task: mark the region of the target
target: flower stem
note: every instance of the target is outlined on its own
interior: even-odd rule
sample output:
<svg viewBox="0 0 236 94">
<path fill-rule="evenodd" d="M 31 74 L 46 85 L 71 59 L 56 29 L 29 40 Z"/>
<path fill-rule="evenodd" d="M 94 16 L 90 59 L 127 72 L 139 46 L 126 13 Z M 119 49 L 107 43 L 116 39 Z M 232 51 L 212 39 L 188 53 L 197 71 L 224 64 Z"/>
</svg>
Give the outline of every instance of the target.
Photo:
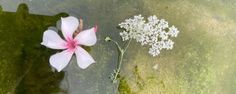
<svg viewBox="0 0 236 94">
<path fill-rule="evenodd" d="M 113 83 L 116 83 L 118 78 L 119 72 L 120 74 L 120 69 L 122 64 L 124 53 L 125 52 L 121 52 L 119 58 L 119 60 L 117 68 L 115 72 L 114 77 L 112 80 Z"/>
<path fill-rule="evenodd" d="M 129 46 L 132 39 L 131 38 L 128 42 L 128 43 L 125 48 L 124 51 L 126 51 Z"/>
<path fill-rule="evenodd" d="M 119 52 L 119 58 L 118 62 L 117 67 L 114 74 L 113 73 L 112 82 L 115 83 L 116 83 L 120 72 L 121 67 L 123 60 L 124 55 L 126 51 L 130 44 L 131 40 L 132 39 L 129 40 L 127 44 L 126 44 L 124 48 L 120 48 L 122 47 L 118 44 L 119 43 L 115 41 L 110 38 L 109 39 L 110 41 L 114 43 L 117 47 Z"/>
</svg>

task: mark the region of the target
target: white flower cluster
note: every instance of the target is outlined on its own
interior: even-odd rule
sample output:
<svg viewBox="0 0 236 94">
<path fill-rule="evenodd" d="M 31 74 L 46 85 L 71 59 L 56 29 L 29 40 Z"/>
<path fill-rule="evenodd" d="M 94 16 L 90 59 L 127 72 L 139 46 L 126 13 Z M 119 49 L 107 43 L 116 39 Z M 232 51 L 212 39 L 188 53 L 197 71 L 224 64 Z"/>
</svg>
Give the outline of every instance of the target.
<svg viewBox="0 0 236 94">
<path fill-rule="evenodd" d="M 168 50 L 173 48 L 174 42 L 170 39 L 168 38 L 173 37 L 177 37 L 178 33 L 179 33 L 178 29 L 174 26 L 169 27 L 168 22 L 163 19 L 158 19 L 155 15 L 148 17 L 147 22 L 143 19 L 145 18 L 140 15 L 138 15 L 133 18 L 131 18 L 127 19 L 123 22 L 119 24 L 120 27 L 126 30 L 120 33 L 120 35 L 124 41 L 131 39 L 133 39 L 140 43 L 142 44 L 140 45 L 148 45 L 150 46 L 149 50 L 149 54 L 150 54 L 154 57 L 160 54 L 160 52 L 162 49 L 166 49 Z"/>
</svg>

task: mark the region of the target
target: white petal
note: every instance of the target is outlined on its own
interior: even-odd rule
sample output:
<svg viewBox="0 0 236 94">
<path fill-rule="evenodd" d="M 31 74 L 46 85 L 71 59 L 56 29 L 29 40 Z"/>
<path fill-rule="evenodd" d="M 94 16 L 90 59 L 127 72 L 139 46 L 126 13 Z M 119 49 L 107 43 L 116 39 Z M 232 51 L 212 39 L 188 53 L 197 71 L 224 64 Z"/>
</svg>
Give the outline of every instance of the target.
<svg viewBox="0 0 236 94">
<path fill-rule="evenodd" d="M 59 53 L 57 53 L 51 56 L 49 61 L 51 65 L 52 66 L 57 69 L 58 73 L 59 72 L 64 68 L 65 68 L 67 64 L 68 66 L 69 61 L 70 61 L 73 54 L 73 51 L 63 50 L 65 51 L 63 51 Z"/>
<path fill-rule="evenodd" d="M 43 35 L 43 42 L 40 44 L 43 45 L 49 48 L 56 49 L 65 49 L 66 47 L 66 42 L 62 39 L 61 38 L 58 34 L 59 33 L 54 32 L 56 31 L 50 30 L 46 30 Z"/>
<path fill-rule="evenodd" d="M 68 40 L 68 39 L 72 39 L 73 35 L 73 34 L 79 25 L 79 22 L 77 18 L 72 16 L 68 16 L 70 17 L 61 18 L 61 29 L 64 36 L 64 38 Z"/>
<path fill-rule="evenodd" d="M 80 68 L 85 69 L 86 68 L 93 63 L 95 63 L 94 59 L 90 56 L 88 52 L 82 48 L 78 46 L 75 52 L 77 60 L 77 63 Z"/>
<path fill-rule="evenodd" d="M 98 27 L 93 27 L 93 28 L 85 30 L 79 33 L 75 38 L 77 41 L 78 39 L 79 44 L 81 44 L 87 46 L 91 46 L 95 44 L 97 40 L 96 34 L 97 28 Z"/>
</svg>

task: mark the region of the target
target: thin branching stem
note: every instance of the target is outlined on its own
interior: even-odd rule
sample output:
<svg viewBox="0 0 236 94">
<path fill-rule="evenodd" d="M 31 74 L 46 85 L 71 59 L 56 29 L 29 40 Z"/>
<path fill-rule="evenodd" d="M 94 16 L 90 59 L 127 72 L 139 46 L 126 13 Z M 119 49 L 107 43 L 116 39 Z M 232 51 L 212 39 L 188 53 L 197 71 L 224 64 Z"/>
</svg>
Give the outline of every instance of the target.
<svg viewBox="0 0 236 94">
<path fill-rule="evenodd" d="M 120 45 L 118 44 L 119 43 L 111 39 L 112 42 L 115 43 L 115 44 L 120 52 L 122 51 L 122 49 Z"/>
<path fill-rule="evenodd" d="M 130 44 L 132 39 L 130 39 L 127 44 L 124 50 L 124 53 L 126 51 Z"/>
<path fill-rule="evenodd" d="M 114 77 L 112 80 L 113 83 L 116 83 L 118 78 L 118 76 L 120 72 L 121 67 L 123 59 L 124 53 L 121 53 L 120 56 L 117 68 L 115 72 Z"/>
<path fill-rule="evenodd" d="M 117 68 L 115 71 L 114 75 L 113 73 L 112 82 L 115 83 L 116 83 L 120 72 L 121 67 L 123 60 L 124 54 L 129 46 L 131 41 L 131 39 L 130 39 L 124 48 L 120 48 L 122 47 L 118 44 L 119 43 L 111 39 L 109 40 L 114 43 L 117 47 L 120 54 L 119 53 L 119 58 Z"/>
</svg>

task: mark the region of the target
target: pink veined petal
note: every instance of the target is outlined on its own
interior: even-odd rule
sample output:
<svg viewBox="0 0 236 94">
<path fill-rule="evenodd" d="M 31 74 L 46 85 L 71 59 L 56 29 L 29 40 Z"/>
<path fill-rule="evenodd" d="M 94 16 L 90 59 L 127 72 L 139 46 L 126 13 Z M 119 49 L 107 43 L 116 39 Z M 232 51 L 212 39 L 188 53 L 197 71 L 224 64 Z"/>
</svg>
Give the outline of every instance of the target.
<svg viewBox="0 0 236 94">
<path fill-rule="evenodd" d="M 79 22 L 77 18 L 72 16 L 68 16 L 70 17 L 61 18 L 61 28 L 63 35 L 66 40 L 73 39 L 73 34 L 76 30 L 79 25 Z"/>
<path fill-rule="evenodd" d="M 69 63 L 74 52 L 66 50 L 63 51 L 59 53 L 57 53 L 51 56 L 49 61 L 51 66 L 52 66 L 57 69 L 58 73 L 59 72 L 69 64 L 67 63 Z"/>
<path fill-rule="evenodd" d="M 87 67 L 93 63 L 95 63 L 94 59 L 90 56 L 92 55 L 88 55 L 90 54 L 85 50 L 79 46 L 77 46 L 77 48 L 75 52 L 78 66 L 83 69 L 87 68 Z"/>
<path fill-rule="evenodd" d="M 96 34 L 97 28 L 98 27 L 93 27 L 93 28 L 85 30 L 79 33 L 75 38 L 78 42 L 79 44 L 87 46 L 91 46 L 95 44 L 97 40 Z"/>
<path fill-rule="evenodd" d="M 62 39 L 61 38 L 58 34 L 58 33 L 52 30 L 46 30 L 43 35 L 43 42 L 40 44 L 43 45 L 49 48 L 56 49 L 66 49 L 66 42 Z"/>
</svg>

